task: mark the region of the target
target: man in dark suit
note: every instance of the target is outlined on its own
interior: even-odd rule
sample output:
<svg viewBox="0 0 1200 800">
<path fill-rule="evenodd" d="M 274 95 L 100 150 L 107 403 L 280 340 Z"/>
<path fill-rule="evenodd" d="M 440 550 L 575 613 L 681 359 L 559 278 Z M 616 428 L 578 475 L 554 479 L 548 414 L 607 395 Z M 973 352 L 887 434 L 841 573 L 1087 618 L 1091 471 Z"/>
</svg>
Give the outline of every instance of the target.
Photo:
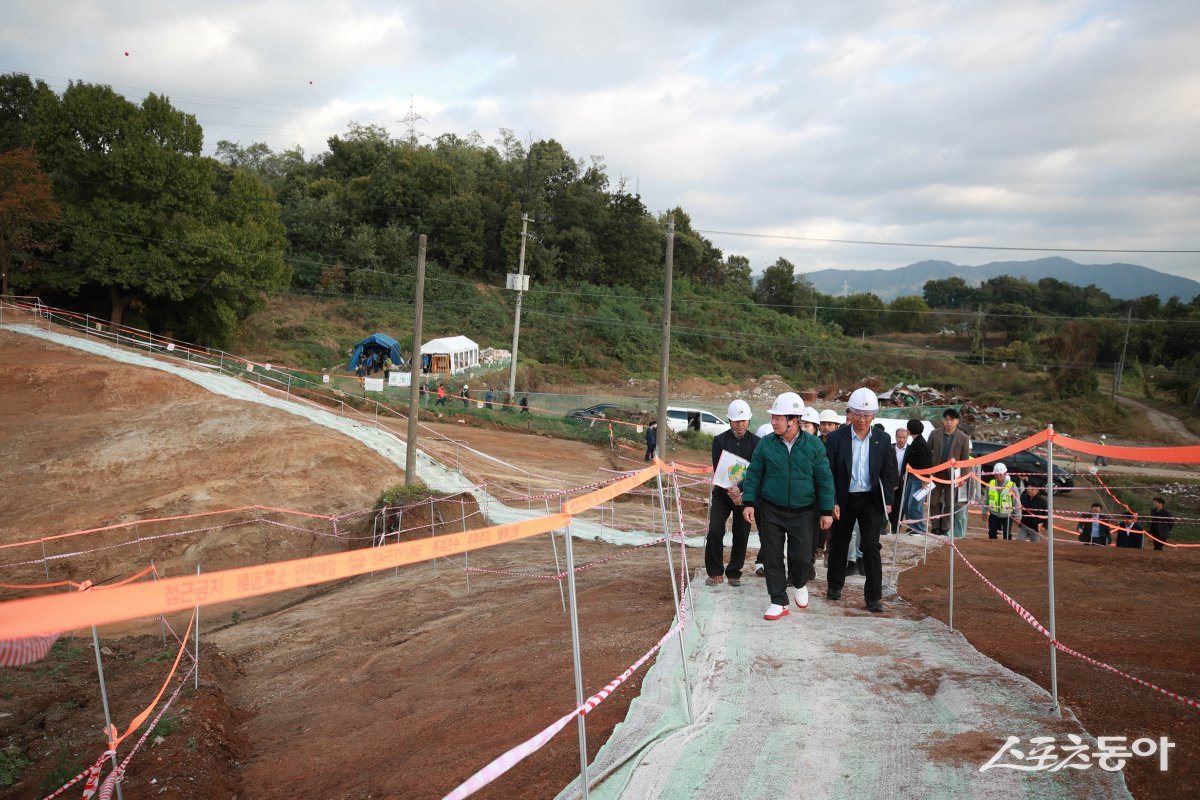
<svg viewBox="0 0 1200 800">
<path fill-rule="evenodd" d="M 894 495 L 898 477 L 896 461 L 890 438 L 886 432 L 871 428 L 879 406 L 875 393 L 867 388 L 858 388 L 850 396 L 848 420 L 850 424 L 830 433 L 826 441 L 826 449 L 833 474 L 836 500 L 827 579 L 827 597 L 832 600 L 840 599 L 845 580 L 847 553 L 856 521 L 859 527 L 865 572 L 864 597 L 867 609 L 873 612 L 882 612 L 882 573 L 879 536 Z"/>
<path fill-rule="evenodd" d="M 962 461 L 970 459 L 970 439 L 964 432 L 958 429 L 960 414 L 953 408 L 947 408 L 943 413 L 943 427 L 932 432 L 928 442 L 934 465 L 943 464 L 951 460 Z M 932 534 L 945 535 L 952 527 L 952 521 L 949 516 L 950 488 L 947 483 L 935 483 L 930 498 L 929 514 L 936 518 L 931 521 Z M 948 481 L 951 477 L 950 467 L 934 474 L 933 477 Z"/>
<path fill-rule="evenodd" d="M 891 510 L 888 516 L 888 532 L 896 535 L 899 531 L 899 522 L 904 505 L 902 496 L 905 468 L 908 460 L 909 434 L 906 427 L 896 429 L 894 437 L 894 446 L 893 450 L 896 461 L 898 478 L 896 488 L 892 498 Z"/>
<path fill-rule="evenodd" d="M 909 443 L 904 466 L 917 470 L 927 469 L 933 465 L 931 451 L 923 435 L 924 425 L 921 419 L 909 419 L 906 425 L 909 435 Z M 926 530 L 924 507 L 924 500 L 915 500 L 913 495 L 923 487 L 923 480 L 910 476 L 906 482 L 903 470 L 899 476 L 900 483 L 905 486 L 902 519 L 921 520 L 908 525 L 910 533 L 924 534 Z"/>
</svg>

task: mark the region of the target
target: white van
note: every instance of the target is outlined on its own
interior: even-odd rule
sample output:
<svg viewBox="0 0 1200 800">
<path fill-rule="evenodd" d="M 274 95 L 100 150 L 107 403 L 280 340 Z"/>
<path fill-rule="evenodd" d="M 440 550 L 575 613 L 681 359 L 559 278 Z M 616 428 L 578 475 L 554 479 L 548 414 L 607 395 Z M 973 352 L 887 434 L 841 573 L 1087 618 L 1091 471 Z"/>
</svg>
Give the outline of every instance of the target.
<svg viewBox="0 0 1200 800">
<path fill-rule="evenodd" d="M 667 425 L 670 430 L 681 433 L 689 429 L 697 429 L 702 433 L 712 436 L 716 436 L 730 429 L 730 425 L 723 419 L 711 412 L 696 408 L 674 407 L 669 406 L 667 410 Z"/>
</svg>

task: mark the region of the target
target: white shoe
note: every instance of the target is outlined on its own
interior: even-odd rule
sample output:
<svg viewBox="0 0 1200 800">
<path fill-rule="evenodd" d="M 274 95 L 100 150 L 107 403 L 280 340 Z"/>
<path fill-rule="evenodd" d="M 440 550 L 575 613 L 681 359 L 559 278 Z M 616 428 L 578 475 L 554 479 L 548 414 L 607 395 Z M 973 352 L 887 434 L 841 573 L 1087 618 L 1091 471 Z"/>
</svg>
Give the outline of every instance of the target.
<svg viewBox="0 0 1200 800">
<path fill-rule="evenodd" d="M 764 615 L 764 619 L 772 621 L 777 620 L 789 614 L 789 610 L 786 606 L 782 606 L 775 604 L 771 604 Z"/>
<path fill-rule="evenodd" d="M 798 608 L 803 609 L 808 607 L 809 603 L 809 594 L 806 586 L 797 589 L 795 595 L 795 602 Z"/>
</svg>

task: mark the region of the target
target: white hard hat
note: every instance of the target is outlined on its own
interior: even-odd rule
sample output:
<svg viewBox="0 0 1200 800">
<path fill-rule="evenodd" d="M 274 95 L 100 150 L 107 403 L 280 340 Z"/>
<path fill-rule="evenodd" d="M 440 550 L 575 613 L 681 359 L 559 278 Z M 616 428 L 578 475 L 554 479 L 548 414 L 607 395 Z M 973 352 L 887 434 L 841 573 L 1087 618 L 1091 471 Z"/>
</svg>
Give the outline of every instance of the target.
<svg viewBox="0 0 1200 800">
<path fill-rule="evenodd" d="M 755 434 L 760 438 L 764 438 L 767 434 L 774 432 L 771 423 L 765 423 L 760 425 Z"/>
<path fill-rule="evenodd" d="M 727 417 L 730 422 L 743 420 L 747 421 L 751 419 L 752 415 L 752 411 L 749 405 L 746 401 L 739 399 L 735 399 L 730 403 L 728 408 Z"/>
<path fill-rule="evenodd" d="M 996 462 L 993 466 L 993 472 L 1007 474 L 1007 466 L 1002 462 Z"/>
<path fill-rule="evenodd" d="M 835 423 L 840 423 L 839 417 L 836 412 L 830 409 L 825 409 L 820 412 L 818 419 L 820 423 L 830 422 Z"/>
<path fill-rule="evenodd" d="M 848 405 L 851 410 L 859 412 L 877 412 L 879 408 L 879 403 L 876 395 L 870 388 L 862 387 L 853 392 L 849 399 Z"/>
<path fill-rule="evenodd" d="M 784 392 L 777 397 L 769 412 L 771 415 L 799 415 L 803 412 L 805 405 L 803 401 L 797 393 L 793 392 Z"/>
<path fill-rule="evenodd" d="M 805 408 L 801 415 L 801 420 L 807 422 L 814 424 L 819 424 L 820 420 L 820 416 L 815 408 L 810 406 Z"/>
</svg>

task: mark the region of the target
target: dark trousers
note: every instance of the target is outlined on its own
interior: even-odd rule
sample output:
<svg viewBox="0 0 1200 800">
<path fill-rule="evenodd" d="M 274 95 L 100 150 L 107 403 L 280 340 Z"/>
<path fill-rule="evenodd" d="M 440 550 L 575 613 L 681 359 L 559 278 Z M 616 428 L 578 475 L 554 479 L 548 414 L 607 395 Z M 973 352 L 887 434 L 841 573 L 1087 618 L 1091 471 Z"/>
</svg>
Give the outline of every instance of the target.
<svg viewBox="0 0 1200 800">
<path fill-rule="evenodd" d="M 950 488 L 947 484 L 936 483 L 930 494 L 929 516 L 937 518 L 928 522 L 932 533 L 945 534 L 951 527 L 952 521 L 949 516 Z M 949 478 L 949 472 L 935 476 L 942 478 Z"/>
<path fill-rule="evenodd" d="M 814 540 L 818 530 L 818 511 L 814 508 L 793 511 L 781 508 L 761 500 L 756 507 L 760 541 L 759 561 L 764 565 L 764 578 L 772 603 L 783 606 L 788 606 L 787 588 L 789 584 L 798 589 L 804 587 L 814 574 L 813 567 Z M 784 556 L 786 546 L 787 564 L 785 569 Z"/>
<path fill-rule="evenodd" d="M 706 573 L 711 577 L 724 575 L 740 578 L 742 569 L 744 565 L 750 526 L 743 516 L 744 506 L 734 505 L 727 492 L 723 488 L 713 487 L 705 554 Z M 732 528 L 732 543 L 728 567 L 724 567 L 724 536 L 726 522 L 732 514 L 733 519 Z"/>
<path fill-rule="evenodd" d="M 881 546 L 879 536 L 885 517 L 880 501 L 878 492 L 849 493 L 847 505 L 840 508 L 840 518 L 834 522 L 830 549 L 827 582 L 829 591 L 840 592 L 844 585 L 848 552 L 856 521 L 859 525 L 860 535 L 860 548 L 866 574 L 864 597 L 867 603 L 881 601 L 882 586 Z"/>
<path fill-rule="evenodd" d="M 1011 525 L 1011 517 L 1005 516 L 1000 516 L 990 513 L 988 515 L 988 535 L 989 539 L 996 539 L 1000 534 L 1004 540 L 1012 540 Z"/>
<path fill-rule="evenodd" d="M 887 517 L 888 523 L 888 530 L 892 533 L 898 533 L 900 517 L 903 506 L 903 480 L 902 480 L 893 497 L 892 510 Z"/>
</svg>

